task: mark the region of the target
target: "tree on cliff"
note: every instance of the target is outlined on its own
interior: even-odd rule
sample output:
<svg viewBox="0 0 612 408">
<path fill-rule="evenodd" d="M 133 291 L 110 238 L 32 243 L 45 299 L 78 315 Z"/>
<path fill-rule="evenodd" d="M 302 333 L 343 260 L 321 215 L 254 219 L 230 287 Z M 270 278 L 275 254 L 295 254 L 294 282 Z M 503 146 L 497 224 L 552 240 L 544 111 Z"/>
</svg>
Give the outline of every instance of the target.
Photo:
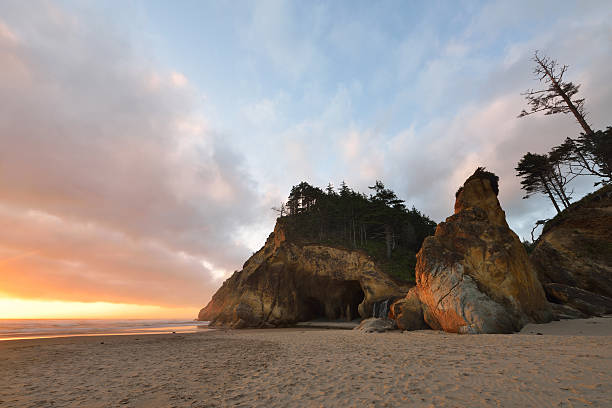
<svg viewBox="0 0 612 408">
<path fill-rule="evenodd" d="M 303 182 L 293 187 L 284 206 L 286 210 L 281 214 L 282 206 L 273 209 L 280 214 L 287 234 L 297 242 L 308 243 L 318 243 L 365 250 L 379 265 L 386 272 L 400 278 L 410 280 L 414 279 L 415 255 L 426 237 L 433 234 L 437 224 L 414 208 L 407 210 L 403 201 L 391 190 L 385 187 L 381 181 L 377 181 L 371 188 L 374 194 L 367 195 L 352 190 L 346 183 L 342 182 L 337 193 L 331 184 L 324 190 Z"/>
<path fill-rule="evenodd" d="M 474 174 L 469 177 L 465 182 L 475 179 L 486 179 L 490 182 L 492 189 L 496 196 L 499 194 L 499 177 L 495 174 L 491 172 L 487 171 L 485 167 L 479 167 L 475 170 Z M 456 199 L 460 193 L 463 189 L 462 185 L 455 194 Z"/>
<path fill-rule="evenodd" d="M 558 212 L 562 211 L 559 204 L 567 209 L 572 194 L 567 192 L 567 186 L 575 177 L 583 175 L 597 176 L 600 180 L 594 185 L 612 183 L 612 129 L 594 132 L 586 120 L 586 113 L 584 107 L 584 98 L 576 98 L 580 85 L 564 81 L 563 77 L 567 70 L 567 65 L 559 66 L 555 60 L 539 55 L 536 50 L 533 60 L 535 64 L 534 73 L 539 81 L 547 85 L 544 89 L 535 90 L 531 89 L 523 93 L 528 102 L 529 110 L 522 109 L 519 118 L 539 112 L 549 115 L 560 113 L 571 113 L 580 125 L 583 131 L 578 138 L 568 138 L 561 144 L 552 148 L 549 153 L 543 155 L 528 153 L 520 160 L 516 169 L 521 179 L 522 188 L 527 192 L 525 199 L 536 193 L 542 193 L 548 196 Z"/>
<path fill-rule="evenodd" d="M 555 157 L 565 165 L 571 178 L 582 175 L 589 175 L 599 177 L 602 181 L 594 183 L 597 185 L 601 183 L 608 184 L 612 181 L 612 128 L 608 127 L 606 131 L 597 131 L 590 134 L 581 134 L 577 139 L 567 138 L 561 145 L 553 147 L 549 155 Z"/>
<path fill-rule="evenodd" d="M 537 90 L 530 89 L 523 93 L 528 102 L 529 110 L 522 110 L 518 117 L 523 117 L 539 112 L 549 115 L 560 113 L 572 113 L 576 120 L 580 125 L 583 131 L 577 139 L 567 138 L 564 143 L 553 148 L 549 155 L 555 163 L 564 164 L 570 180 L 579 175 L 587 175 L 599 177 L 604 184 L 612 182 L 612 160 L 610 152 L 610 130 L 594 132 L 586 120 L 586 113 L 584 107 L 585 98 L 574 98 L 581 87 L 571 82 L 564 82 L 563 76 L 567 70 L 567 65 L 559 66 L 555 60 L 539 55 L 536 50 L 533 60 L 536 64 L 533 72 L 540 81 L 546 83 L 546 88 Z"/>
<path fill-rule="evenodd" d="M 522 117 L 539 112 L 545 112 L 545 116 L 560 113 L 572 113 L 586 134 L 594 133 L 586 120 L 586 114 L 584 110 L 584 98 L 578 99 L 572 99 L 578 93 L 580 85 L 576 85 L 571 82 L 564 82 L 563 77 L 568 67 L 567 65 L 559 66 L 556 61 L 545 56 L 540 56 L 536 50 L 533 60 L 536 64 L 533 72 L 539 80 L 548 86 L 544 89 L 535 90 L 530 89 L 523 93 L 530 106 L 529 111 L 523 109 L 518 117 Z"/>
<path fill-rule="evenodd" d="M 317 202 L 324 194 L 322 190 L 305 182 L 303 182 L 298 185 L 293 187 L 290 194 L 287 202 L 287 206 L 289 215 L 294 215 L 308 210 L 312 207 L 314 207 Z"/>
<path fill-rule="evenodd" d="M 579 146 L 577 150 L 583 154 L 585 161 L 594 163 L 596 168 L 599 170 L 596 174 L 602 178 L 604 184 L 608 184 L 612 183 L 612 127 L 608 126 L 605 131 L 599 131 L 589 134 L 583 134 L 578 138 L 576 142 Z"/>
<path fill-rule="evenodd" d="M 515 169 L 518 176 L 522 178 L 521 183 L 522 189 L 526 191 L 525 199 L 536 193 L 542 193 L 549 197 L 558 213 L 561 212 L 558 201 L 566 208 L 570 205 L 570 199 L 566 192 L 566 186 L 569 180 L 561 174 L 559 165 L 550 160 L 549 156 L 531 153 L 527 153 L 519 162 Z"/>
<path fill-rule="evenodd" d="M 395 247 L 394 223 L 395 217 L 394 218 L 395 212 L 405 210 L 404 201 L 398 198 L 392 190 L 385 188 L 385 187 L 381 180 L 377 180 L 374 186 L 367 187 L 377 193 L 373 196 L 371 196 L 370 200 L 374 205 L 375 209 L 373 217 L 377 218 L 384 227 L 384 233 L 386 248 L 386 253 L 387 259 L 390 259 L 392 251 Z"/>
<path fill-rule="evenodd" d="M 283 202 L 282 201 L 278 207 L 272 207 L 271 209 L 279 214 L 279 217 L 284 217 L 282 216 L 288 215 L 288 210 L 286 204 Z"/>
</svg>

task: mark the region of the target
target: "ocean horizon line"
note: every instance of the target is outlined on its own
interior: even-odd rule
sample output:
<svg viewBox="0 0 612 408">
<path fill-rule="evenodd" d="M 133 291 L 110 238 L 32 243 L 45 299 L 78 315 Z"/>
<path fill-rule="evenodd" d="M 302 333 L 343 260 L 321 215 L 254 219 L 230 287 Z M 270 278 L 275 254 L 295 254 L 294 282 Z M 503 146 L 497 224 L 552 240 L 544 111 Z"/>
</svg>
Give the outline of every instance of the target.
<svg viewBox="0 0 612 408">
<path fill-rule="evenodd" d="M 208 330 L 208 321 L 201 321 L 181 319 L 0 319 L 0 341 L 83 336 L 132 335 L 142 335 L 172 333 L 193 333 L 203 330 Z"/>
</svg>

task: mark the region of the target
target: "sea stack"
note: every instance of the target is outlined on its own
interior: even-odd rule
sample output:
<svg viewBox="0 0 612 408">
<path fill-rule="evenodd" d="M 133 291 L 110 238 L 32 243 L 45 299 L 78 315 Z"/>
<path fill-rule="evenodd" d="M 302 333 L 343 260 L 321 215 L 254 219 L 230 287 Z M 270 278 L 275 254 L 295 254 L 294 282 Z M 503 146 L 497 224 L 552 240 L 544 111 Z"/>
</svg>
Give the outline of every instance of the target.
<svg viewBox="0 0 612 408">
<path fill-rule="evenodd" d="M 551 309 L 537 275 L 519 238 L 509 227 L 498 199 L 498 176 L 479 168 L 466 181 L 456 194 L 455 213 L 437 226 L 434 236 L 426 238 L 417 256 L 416 277 L 416 291 L 422 305 L 425 320 L 431 328 L 458 333 L 509 333 L 518 331 L 529 322 L 545 323 L 552 319 Z"/>
</svg>

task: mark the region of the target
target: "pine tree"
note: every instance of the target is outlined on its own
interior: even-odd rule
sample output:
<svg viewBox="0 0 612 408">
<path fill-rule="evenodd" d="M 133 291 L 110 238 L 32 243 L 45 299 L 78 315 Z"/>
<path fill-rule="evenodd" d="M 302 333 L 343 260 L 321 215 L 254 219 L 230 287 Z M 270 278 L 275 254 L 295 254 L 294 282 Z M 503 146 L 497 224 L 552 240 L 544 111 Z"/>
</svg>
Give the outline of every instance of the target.
<svg viewBox="0 0 612 408">
<path fill-rule="evenodd" d="M 605 184 L 612 183 L 612 127 L 608 127 L 605 131 L 599 131 L 589 134 L 583 134 L 574 142 L 577 146 L 574 153 L 579 157 L 578 164 L 589 174 L 601 177 L 602 179 L 601 183 Z M 588 167 L 583 163 L 588 163 Z"/>
<path fill-rule="evenodd" d="M 300 183 L 292 188 L 287 201 L 288 215 L 278 220 L 284 224 L 288 237 L 299 243 L 318 243 L 365 250 L 379 265 L 386 272 L 402 279 L 414 280 L 415 255 L 426 237 L 433 234 L 437 224 L 414 208 L 406 210 L 404 203 L 392 190 L 386 188 L 380 180 L 373 187 L 377 194 L 368 196 L 353 190 L 343 182 L 337 193 L 329 186 L 325 191 L 305 183 Z"/>
<path fill-rule="evenodd" d="M 377 211 L 375 216 L 377 216 L 383 225 L 386 248 L 386 255 L 389 260 L 390 258 L 395 245 L 394 216 L 396 211 L 405 211 L 404 201 L 398 198 L 392 190 L 385 188 L 384 184 L 379 180 L 377 180 L 374 186 L 368 186 L 377 193 L 370 199 L 377 205 Z"/>
<path fill-rule="evenodd" d="M 559 169 L 552 163 L 547 155 L 527 153 L 519 162 L 516 168 L 518 176 L 522 178 L 521 183 L 522 187 L 526 192 L 525 199 L 536 193 L 542 193 L 548 196 L 557 211 L 562 212 L 557 201 L 558 199 L 566 209 L 569 205 L 569 198 L 564 190 L 567 182 L 559 172 Z"/>
</svg>

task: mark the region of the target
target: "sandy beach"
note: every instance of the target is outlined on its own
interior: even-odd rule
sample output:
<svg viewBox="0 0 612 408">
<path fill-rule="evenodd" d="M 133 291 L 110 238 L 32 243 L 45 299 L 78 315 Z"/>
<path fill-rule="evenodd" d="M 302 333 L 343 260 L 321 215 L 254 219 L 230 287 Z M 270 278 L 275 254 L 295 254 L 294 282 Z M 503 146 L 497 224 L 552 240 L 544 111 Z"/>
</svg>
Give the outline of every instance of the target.
<svg viewBox="0 0 612 408">
<path fill-rule="evenodd" d="M 612 406 L 612 318 L 595 318 L 526 326 L 521 333 L 510 335 L 456 335 L 437 331 L 395 332 L 371 334 L 347 330 L 291 329 L 215 331 L 193 334 L 81 337 L 7 341 L 0 342 L 0 407 L 184 407 L 250 406 L 281 407 L 294 406 L 336 407 L 433 406 L 437 407 L 488 406 L 518 407 L 552 406 L 557 407 Z"/>
</svg>

